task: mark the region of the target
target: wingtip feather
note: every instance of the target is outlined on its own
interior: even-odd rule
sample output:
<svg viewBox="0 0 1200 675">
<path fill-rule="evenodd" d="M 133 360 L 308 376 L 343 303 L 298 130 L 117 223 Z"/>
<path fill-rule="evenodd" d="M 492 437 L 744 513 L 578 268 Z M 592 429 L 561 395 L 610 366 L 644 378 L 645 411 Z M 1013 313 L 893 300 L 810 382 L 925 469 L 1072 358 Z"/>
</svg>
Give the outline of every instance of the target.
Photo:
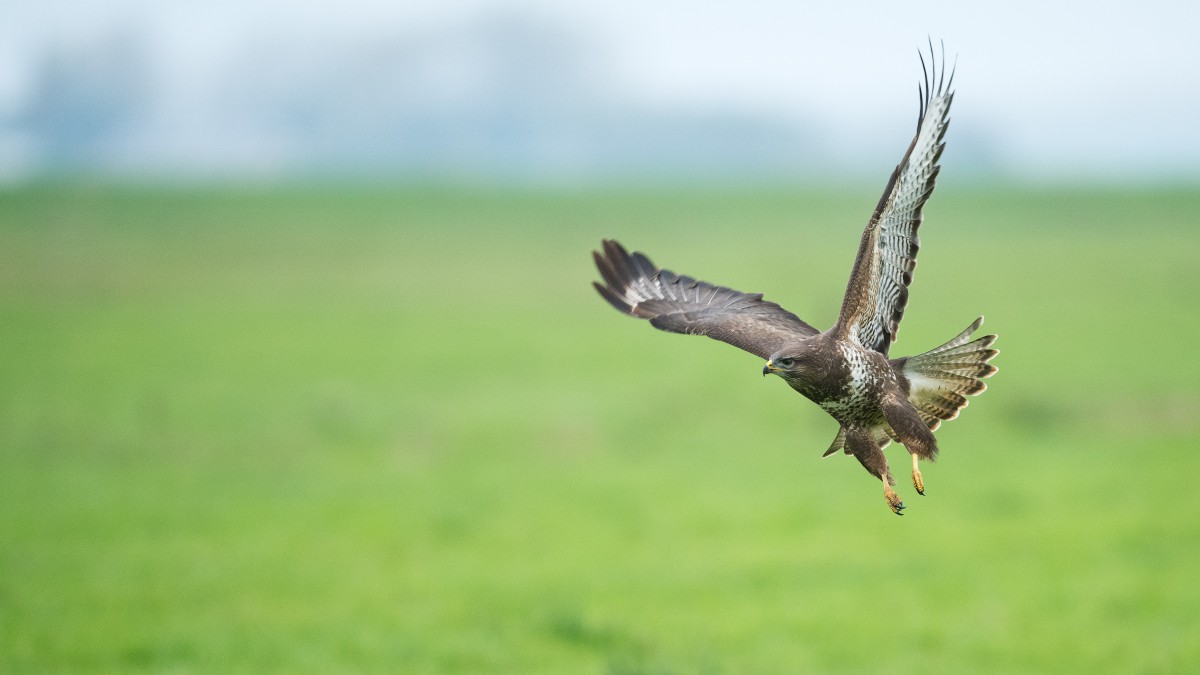
<svg viewBox="0 0 1200 675">
<path fill-rule="evenodd" d="M 622 313 L 627 314 L 632 314 L 633 307 L 620 296 L 607 287 L 597 282 L 592 281 L 592 285 L 597 291 L 609 304 Z"/>
</svg>

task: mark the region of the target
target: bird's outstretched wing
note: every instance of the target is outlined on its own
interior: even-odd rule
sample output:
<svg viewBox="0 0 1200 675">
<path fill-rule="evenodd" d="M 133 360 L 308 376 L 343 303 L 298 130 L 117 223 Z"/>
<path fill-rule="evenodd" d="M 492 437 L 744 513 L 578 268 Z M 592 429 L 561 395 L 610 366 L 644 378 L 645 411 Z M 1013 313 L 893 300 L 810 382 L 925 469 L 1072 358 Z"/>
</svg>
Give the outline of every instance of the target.
<svg viewBox="0 0 1200 675">
<path fill-rule="evenodd" d="M 670 332 L 703 335 L 731 344 L 765 359 L 790 341 L 817 334 L 817 330 L 775 303 L 762 300 L 762 294 L 748 294 L 725 287 L 713 285 L 658 268 L 641 252 L 628 253 L 617 241 L 603 240 L 603 252 L 593 251 L 595 262 L 605 284 L 593 283 L 601 296 L 621 312 L 649 320 L 654 327 Z"/>
<path fill-rule="evenodd" d="M 949 120 L 948 115 L 953 96 L 953 71 L 946 77 L 944 52 L 940 71 L 931 42 L 929 65 L 920 57 L 925 76 L 919 90 L 921 104 L 916 134 L 899 164 L 891 175 L 880 201 L 863 234 L 835 331 L 837 337 L 857 340 L 863 346 L 886 355 L 895 339 L 908 298 L 908 287 L 911 281 L 919 245 L 917 230 L 922 221 L 922 208 L 932 192 L 940 168 L 938 162 L 944 147 L 943 140 Z"/>
</svg>

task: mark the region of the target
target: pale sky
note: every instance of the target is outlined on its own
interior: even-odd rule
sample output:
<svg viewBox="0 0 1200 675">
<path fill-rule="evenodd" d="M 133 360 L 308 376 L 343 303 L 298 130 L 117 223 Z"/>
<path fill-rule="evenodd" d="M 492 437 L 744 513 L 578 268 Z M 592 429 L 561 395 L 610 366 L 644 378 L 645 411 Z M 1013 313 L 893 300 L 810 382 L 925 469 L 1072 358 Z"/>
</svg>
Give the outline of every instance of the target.
<svg viewBox="0 0 1200 675">
<path fill-rule="evenodd" d="M 189 128 L 185 116 L 204 107 L 236 71 L 254 72 L 256 55 L 271 51 L 298 68 L 312 67 L 322 49 L 459 36 L 461 26 L 513 15 L 553 26 L 582 58 L 587 90 L 609 102 L 643 110 L 723 111 L 815 130 L 827 148 L 866 160 L 893 156 L 906 142 L 916 115 L 917 52 L 929 36 L 943 40 L 951 59 L 957 58 L 956 97 L 950 141 L 982 144 L 1007 171 L 1033 175 L 1138 180 L 1200 177 L 1200 56 L 1195 35 L 1200 22 L 1200 3 L 1151 0 L 1137 3 L 1104 1 L 971 3 L 961 1 L 808 3 L 765 0 L 702 3 L 677 1 L 450 0 L 391 3 L 356 0 L 323 3 L 207 0 L 40 0 L 34 3 L 4 0 L 0 14 L 0 117 L 19 115 L 31 95 L 45 53 L 129 35 L 140 43 L 152 62 L 149 76 L 159 81 L 159 127 Z M 12 125 L 0 135 L 0 150 L 15 158 L 36 152 L 36 145 Z M 454 48 L 436 49 L 445 57 L 436 69 L 451 89 L 459 76 Z M 244 147 L 248 159 L 258 146 L 248 130 Z M 205 146 L 211 130 L 197 133 L 196 146 Z M 188 144 L 180 140 L 177 161 L 186 160 Z"/>
</svg>

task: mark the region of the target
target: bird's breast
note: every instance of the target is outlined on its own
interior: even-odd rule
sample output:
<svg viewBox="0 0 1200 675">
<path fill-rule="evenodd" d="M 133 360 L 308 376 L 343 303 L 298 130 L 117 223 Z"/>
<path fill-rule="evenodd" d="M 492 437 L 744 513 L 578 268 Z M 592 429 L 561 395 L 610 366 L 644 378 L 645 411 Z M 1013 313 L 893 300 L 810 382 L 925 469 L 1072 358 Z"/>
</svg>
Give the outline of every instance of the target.
<svg viewBox="0 0 1200 675">
<path fill-rule="evenodd" d="M 890 377 L 894 377 L 884 362 L 884 368 L 867 351 L 847 345 L 839 345 L 839 353 L 843 367 L 838 369 L 841 374 L 835 386 L 826 387 L 819 398 L 810 397 L 823 409 L 841 423 L 872 425 L 882 419 L 881 399 Z"/>
</svg>

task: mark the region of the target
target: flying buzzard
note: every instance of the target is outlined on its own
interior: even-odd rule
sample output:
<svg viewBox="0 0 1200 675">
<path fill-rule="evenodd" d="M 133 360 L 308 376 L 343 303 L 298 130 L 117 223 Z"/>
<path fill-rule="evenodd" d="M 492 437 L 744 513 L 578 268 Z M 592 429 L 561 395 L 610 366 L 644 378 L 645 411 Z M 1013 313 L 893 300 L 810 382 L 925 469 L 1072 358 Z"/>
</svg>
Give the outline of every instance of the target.
<svg viewBox="0 0 1200 675">
<path fill-rule="evenodd" d="M 913 487 L 923 496 L 924 486 L 918 459 L 934 460 L 939 450 L 932 431 L 968 404 L 965 396 L 981 393 L 996 368 L 988 363 L 998 352 L 991 348 L 996 335 L 970 340 L 982 322 L 982 316 L 947 343 L 917 356 L 888 359 L 906 305 L 918 248 L 917 230 L 922 220 L 922 208 L 934 188 L 952 99 L 953 71 L 947 79 L 931 52 L 929 68 L 921 56 L 924 77 L 919 89 L 921 103 L 916 134 L 888 182 L 862 236 L 837 323 L 823 333 L 760 294 L 749 294 L 657 268 L 642 252 L 628 253 L 617 241 L 607 240 L 593 258 L 605 283 L 593 285 L 618 311 L 649 320 L 654 327 L 670 332 L 708 336 L 767 359 L 761 373 L 781 376 L 791 387 L 820 406 L 841 424 L 826 456 L 843 449 L 883 482 L 885 498 L 893 513 L 901 515 L 904 504 L 893 488 L 895 483 L 882 450 L 892 439 L 904 445 L 911 455 Z"/>
</svg>

